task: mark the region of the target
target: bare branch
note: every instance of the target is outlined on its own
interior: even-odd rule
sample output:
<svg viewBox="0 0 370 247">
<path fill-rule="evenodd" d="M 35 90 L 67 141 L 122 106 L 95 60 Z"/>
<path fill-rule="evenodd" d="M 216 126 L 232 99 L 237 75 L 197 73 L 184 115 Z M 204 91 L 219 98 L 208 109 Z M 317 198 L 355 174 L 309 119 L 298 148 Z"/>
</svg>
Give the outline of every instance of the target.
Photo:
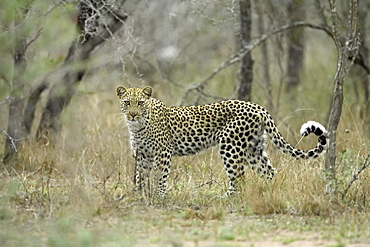
<svg viewBox="0 0 370 247">
<path fill-rule="evenodd" d="M 336 8 L 336 1 L 334 0 L 330 0 L 329 3 L 331 12 L 331 16 L 332 26 L 333 36 L 332 36 L 335 43 L 338 49 L 340 46 L 341 48 L 340 44 L 341 44 L 339 39 L 340 35 L 340 33 L 337 26 L 338 20 L 338 16 Z"/>
<path fill-rule="evenodd" d="M 209 81 L 222 70 L 240 61 L 240 59 L 250 52 L 256 47 L 274 35 L 294 28 L 303 27 L 308 27 L 313 29 L 317 29 L 323 31 L 328 34 L 333 39 L 333 35 L 328 27 L 317 25 L 305 22 L 295 22 L 283 26 L 274 30 L 269 33 L 262 35 L 257 39 L 249 44 L 246 45 L 233 54 L 226 60 L 219 65 L 209 76 L 199 83 L 194 84 L 189 87 L 186 91 L 181 104 L 183 105 L 185 100 L 191 91 L 196 91 L 201 92 Z"/>
<path fill-rule="evenodd" d="M 367 65 L 366 60 L 361 53 L 357 53 L 359 54 L 355 57 L 349 57 L 350 60 L 353 60 L 353 63 L 358 65 L 362 67 L 366 72 L 369 76 L 370 74 L 370 68 L 368 64 Z"/>
<path fill-rule="evenodd" d="M 136 53 L 135 52 L 134 57 L 137 59 L 141 62 L 148 65 L 151 69 L 157 73 L 160 77 L 168 82 L 173 84 L 178 87 L 183 88 L 184 88 L 184 86 L 178 82 L 174 80 L 164 73 L 155 65 L 149 61 L 148 60 L 148 59 L 143 58 L 140 54 Z"/>
<path fill-rule="evenodd" d="M 29 41 L 25 44 L 27 50 L 28 46 L 32 44 L 42 33 L 42 28 L 40 28 L 35 36 L 36 37 L 34 37 Z"/>
<path fill-rule="evenodd" d="M 357 174 L 354 174 L 351 180 L 348 184 L 343 193 L 342 194 L 342 201 L 353 183 L 357 180 L 358 180 L 359 174 L 363 171 L 368 167 L 370 166 L 370 153 L 365 160 L 364 164 L 363 165 L 356 173 Z"/>
<path fill-rule="evenodd" d="M 127 19 L 128 15 L 120 15 L 116 13 L 115 12 L 114 19 L 111 23 L 108 24 L 102 32 L 98 35 L 82 44 L 83 53 L 85 54 L 88 53 L 93 50 L 96 46 L 100 44 L 110 37 L 113 37 L 113 33 L 114 33 L 122 26 L 123 22 Z"/>
<path fill-rule="evenodd" d="M 0 132 L 4 134 L 10 141 L 12 149 L 16 152 L 18 152 L 17 145 L 16 143 L 29 138 L 31 136 L 29 136 L 22 138 L 16 139 L 10 136 L 7 132 L 0 128 Z"/>
</svg>

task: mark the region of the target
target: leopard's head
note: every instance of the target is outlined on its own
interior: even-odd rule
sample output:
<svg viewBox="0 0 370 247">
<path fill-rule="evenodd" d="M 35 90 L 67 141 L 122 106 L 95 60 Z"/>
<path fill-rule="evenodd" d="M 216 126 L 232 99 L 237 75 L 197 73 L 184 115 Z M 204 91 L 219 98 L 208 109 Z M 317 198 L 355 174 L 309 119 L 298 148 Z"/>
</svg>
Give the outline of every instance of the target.
<svg viewBox="0 0 370 247">
<path fill-rule="evenodd" d="M 148 86 L 142 89 L 140 88 L 126 88 L 122 86 L 117 86 L 116 92 L 120 102 L 120 106 L 122 111 L 125 115 L 128 121 L 137 121 L 143 118 L 148 118 L 150 111 L 150 98 L 152 94 L 152 87 Z"/>
</svg>

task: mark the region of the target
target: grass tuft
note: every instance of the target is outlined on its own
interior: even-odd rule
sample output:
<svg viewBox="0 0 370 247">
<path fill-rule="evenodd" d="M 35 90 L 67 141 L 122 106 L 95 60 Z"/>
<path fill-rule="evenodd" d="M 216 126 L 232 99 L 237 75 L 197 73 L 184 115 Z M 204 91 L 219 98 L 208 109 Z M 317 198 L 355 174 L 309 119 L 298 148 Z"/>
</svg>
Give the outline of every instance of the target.
<svg viewBox="0 0 370 247">
<path fill-rule="evenodd" d="M 134 160 L 128 144 L 128 134 L 117 104 L 112 104 L 113 92 L 102 92 L 88 97 L 81 95 L 74 99 L 71 106 L 66 112 L 64 127 L 55 145 L 32 142 L 24 143 L 16 170 L 1 174 L 0 187 L 0 246 L 38 246 L 42 245 L 59 246 L 102 246 L 120 243 L 124 246 L 145 245 L 160 245 L 187 246 L 192 243 L 208 245 L 233 242 L 250 245 L 268 238 L 286 245 L 302 241 L 330 240 L 328 245 L 334 242 L 337 246 L 353 242 L 367 243 L 370 236 L 367 227 L 370 223 L 368 217 L 370 206 L 370 169 L 364 169 L 342 200 L 341 194 L 354 174 L 362 165 L 370 150 L 370 144 L 356 124 L 358 116 L 344 109 L 338 132 L 338 151 L 336 172 L 338 193 L 326 194 L 325 189 L 327 182 L 324 169 L 324 157 L 311 161 L 297 161 L 268 147 L 271 162 L 278 169 L 273 181 L 266 181 L 248 168 L 245 178 L 239 182 L 239 190 L 233 197 L 222 198 L 228 182 L 216 147 L 195 156 L 174 158 L 169 181 L 169 190 L 166 199 L 157 198 L 151 194 L 144 196 L 133 191 Z M 290 113 L 288 107 L 281 110 L 281 116 L 292 114 L 292 118 L 286 120 L 278 127 L 291 144 L 297 143 L 300 138 L 297 131 L 304 120 L 323 119 L 321 111 L 298 112 Z M 316 139 L 309 137 L 300 142 L 298 147 L 305 149 L 315 145 Z M 86 109 L 86 105 L 90 105 L 88 114 L 82 114 Z M 276 232 L 281 233 L 281 237 L 276 238 Z M 19 238 L 18 231 L 25 237 Z M 167 98 L 160 97 L 165 103 Z"/>
</svg>

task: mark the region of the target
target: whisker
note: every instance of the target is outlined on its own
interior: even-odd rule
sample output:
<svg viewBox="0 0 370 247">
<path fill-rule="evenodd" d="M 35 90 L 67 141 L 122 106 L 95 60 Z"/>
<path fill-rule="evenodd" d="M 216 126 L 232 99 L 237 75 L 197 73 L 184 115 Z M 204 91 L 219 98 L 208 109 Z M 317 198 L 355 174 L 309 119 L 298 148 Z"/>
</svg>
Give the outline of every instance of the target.
<svg viewBox="0 0 370 247">
<path fill-rule="evenodd" d="M 124 123 L 125 121 L 125 117 L 124 116 L 120 117 L 117 121 L 117 125 L 121 125 L 123 121 Z"/>
</svg>

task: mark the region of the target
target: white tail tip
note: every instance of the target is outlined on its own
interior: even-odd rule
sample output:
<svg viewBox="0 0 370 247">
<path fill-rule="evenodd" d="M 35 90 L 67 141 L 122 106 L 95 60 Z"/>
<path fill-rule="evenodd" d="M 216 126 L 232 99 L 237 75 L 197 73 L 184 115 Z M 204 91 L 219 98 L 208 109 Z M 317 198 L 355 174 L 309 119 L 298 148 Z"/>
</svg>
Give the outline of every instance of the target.
<svg viewBox="0 0 370 247">
<path fill-rule="evenodd" d="M 309 121 L 305 123 L 301 126 L 300 132 L 302 136 L 306 136 L 310 134 L 310 133 L 314 133 L 317 136 L 321 136 L 322 134 L 326 134 L 327 132 L 324 126 L 317 122 L 313 121 Z"/>
</svg>

